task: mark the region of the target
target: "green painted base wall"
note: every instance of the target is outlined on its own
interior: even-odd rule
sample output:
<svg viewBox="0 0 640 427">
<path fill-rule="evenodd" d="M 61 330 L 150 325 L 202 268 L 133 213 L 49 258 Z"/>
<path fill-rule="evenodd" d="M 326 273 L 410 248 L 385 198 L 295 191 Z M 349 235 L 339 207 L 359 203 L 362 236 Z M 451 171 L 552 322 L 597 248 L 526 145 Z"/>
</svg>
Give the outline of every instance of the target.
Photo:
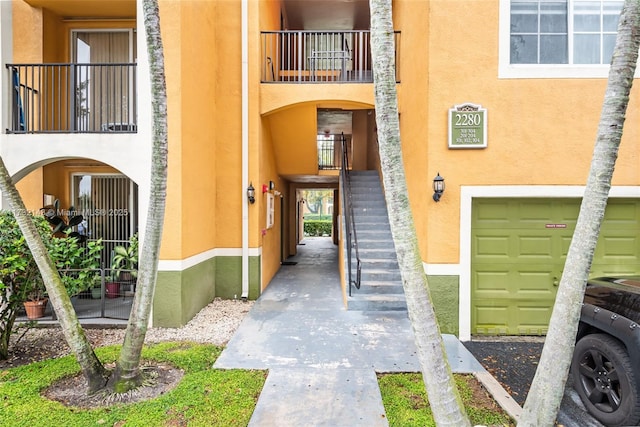
<svg viewBox="0 0 640 427">
<path fill-rule="evenodd" d="M 240 298 L 242 291 L 242 277 L 241 273 L 242 265 L 242 257 L 217 257 L 217 265 L 215 277 L 216 283 L 216 296 L 226 299 Z M 260 294 L 260 257 L 249 257 L 249 300 L 256 300 Z"/>
<path fill-rule="evenodd" d="M 221 256 L 210 259 L 180 272 L 170 271 L 159 271 L 157 281 L 153 309 L 153 327 L 179 327 L 184 325 L 216 297 L 227 299 L 240 298 L 242 293 L 242 258 Z M 260 257 L 249 257 L 249 299 L 257 299 L 260 292 Z"/>
<path fill-rule="evenodd" d="M 428 276 L 428 281 L 430 292 L 438 322 L 440 327 L 441 333 L 453 334 L 459 336 L 459 276 Z"/>
<path fill-rule="evenodd" d="M 184 325 L 216 297 L 227 299 L 240 298 L 242 293 L 242 257 L 215 257 L 180 272 L 168 271 L 159 271 L 158 275 L 153 310 L 153 327 L 179 327 Z M 455 276 L 428 276 L 430 291 L 441 332 L 458 335 L 459 313 L 459 278 Z M 256 300 L 260 294 L 260 257 L 249 257 L 249 299 Z"/>
</svg>

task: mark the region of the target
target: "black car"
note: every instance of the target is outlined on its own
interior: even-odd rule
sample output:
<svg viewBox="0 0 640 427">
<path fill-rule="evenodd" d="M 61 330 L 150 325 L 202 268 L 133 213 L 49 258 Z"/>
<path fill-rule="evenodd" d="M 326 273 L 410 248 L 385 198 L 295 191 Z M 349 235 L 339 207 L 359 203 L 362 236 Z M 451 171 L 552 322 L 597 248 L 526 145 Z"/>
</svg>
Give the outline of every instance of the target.
<svg viewBox="0 0 640 427">
<path fill-rule="evenodd" d="M 571 370 L 574 387 L 589 413 L 606 426 L 638 426 L 640 421 L 640 276 L 601 277 L 589 280 L 586 288 Z"/>
</svg>

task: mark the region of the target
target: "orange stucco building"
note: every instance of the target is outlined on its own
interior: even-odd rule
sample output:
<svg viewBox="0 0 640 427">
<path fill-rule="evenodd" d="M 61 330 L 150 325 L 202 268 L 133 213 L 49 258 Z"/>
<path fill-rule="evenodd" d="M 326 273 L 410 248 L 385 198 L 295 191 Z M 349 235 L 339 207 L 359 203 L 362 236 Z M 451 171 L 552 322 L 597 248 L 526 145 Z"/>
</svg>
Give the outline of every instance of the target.
<svg viewBox="0 0 640 427">
<path fill-rule="evenodd" d="M 466 339 L 472 334 L 543 334 L 591 161 L 620 1 L 596 0 L 588 11 L 575 9 L 572 0 L 561 2 L 553 14 L 537 7 L 538 1 L 494 0 L 394 0 L 393 7 L 396 47 L 396 69 L 402 145 L 411 208 L 415 219 L 422 257 L 442 329 Z M 334 142 L 346 136 L 352 170 L 378 170 L 367 1 L 226 0 L 192 1 L 160 0 L 168 95 L 169 147 L 168 198 L 153 316 L 154 326 L 182 326 L 214 297 L 256 299 L 300 241 L 300 189 L 333 188 L 341 193 L 338 171 L 321 163 L 320 146 L 329 147 L 329 158 L 337 157 Z M 134 0 L 112 1 L 13 0 L 0 3 L 2 80 L 0 152 L 30 209 L 39 210 L 45 195 L 59 199 L 62 205 L 77 205 L 83 193 L 104 198 L 115 211 L 128 213 L 110 225 L 111 240 L 123 240 L 136 231 L 144 233 L 150 169 L 150 87 L 141 3 Z M 593 273 L 638 272 L 640 265 L 640 183 L 638 139 L 638 88 L 633 89 L 605 223 L 594 263 Z M 433 200 L 432 182 L 437 173 L 445 178 L 446 188 L 439 202 Z M 104 196 L 119 178 L 127 181 L 120 192 Z M 255 188 L 255 203 L 248 202 L 247 187 Z M 597 28 L 588 27 L 594 16 L 601 25 Z"/>
</svg>

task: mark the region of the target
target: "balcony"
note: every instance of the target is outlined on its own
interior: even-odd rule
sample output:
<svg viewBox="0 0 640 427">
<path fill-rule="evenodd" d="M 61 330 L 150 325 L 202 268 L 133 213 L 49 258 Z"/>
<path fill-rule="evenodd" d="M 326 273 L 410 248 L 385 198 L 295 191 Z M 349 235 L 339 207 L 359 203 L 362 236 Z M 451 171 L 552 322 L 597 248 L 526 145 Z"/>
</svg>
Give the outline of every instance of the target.
<svg viewBox="0 0 640 427">
<path fill-rule="evenodd" d="M 137 129 L 136 64 L 126 63 L 54 63 L 52 64 L 7 64 L 6 68 L 12 94 L 9 101 L 9 112 L 10 122 L 5 132 L 10 133 L 135 133 Z"/>
<path fill-rule="evenodd" d="M 274 31 L 261 33 L 261 46 L 262 54 L 261 83 L 373 83 L 373 77 L 371 65 L 370 31 Z M 399 82 L 399 52 L 400 32 L 395 32 L 395 47 L 396 81 Z"/>
<path fill-rule="evenodd" d="M 340 170 L 342 167 L 342 163 L 346 161 L 346 168 L 350 170 L 353 162 L 352 157 L 352 144 L 351 135 L 336 135 L 326 134 L 317 136 L 317 144 L 318 170 Z M 344 151 L 346 148 L 346 154 Z"/>
</svg>

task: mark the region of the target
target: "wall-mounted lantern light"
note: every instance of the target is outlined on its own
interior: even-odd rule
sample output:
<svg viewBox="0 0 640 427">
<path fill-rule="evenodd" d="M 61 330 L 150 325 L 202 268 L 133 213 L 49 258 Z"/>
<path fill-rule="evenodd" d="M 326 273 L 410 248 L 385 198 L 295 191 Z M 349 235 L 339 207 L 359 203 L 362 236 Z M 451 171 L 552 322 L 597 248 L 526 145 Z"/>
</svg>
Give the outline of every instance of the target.
<svg viewBox="0 0 640 427">
<path fill-rule="evenodd" d="M 255 189 L 252 184 L 251 182 L 249 186 L 247 189 L 247 196 L 249 203 L 254 204 L 255 202 Z"/>
<path fill-rule="evenodd" d="M 439 171 L 437 175 L 433 180 L 433 192 L 434 190 L 433 198 L 435 202 L 439 202 L 440 199 L 445 189 L 445 185 L 444 178 L 440 176 Z"/>
</svg>

